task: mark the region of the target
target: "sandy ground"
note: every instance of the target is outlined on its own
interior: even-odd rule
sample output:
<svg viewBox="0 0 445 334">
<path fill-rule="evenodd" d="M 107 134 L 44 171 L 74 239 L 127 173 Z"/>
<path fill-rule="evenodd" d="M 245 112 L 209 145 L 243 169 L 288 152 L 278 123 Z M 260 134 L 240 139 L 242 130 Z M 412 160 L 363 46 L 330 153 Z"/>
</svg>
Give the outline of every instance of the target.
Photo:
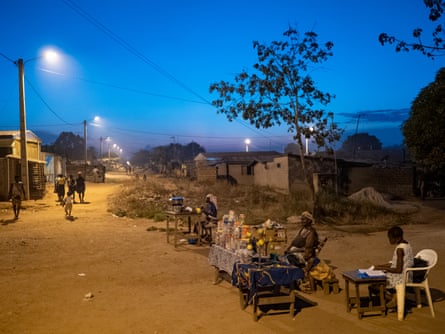
<svg viewBox="0 0 445 334">
<path fill-rule="evenodd" d="M 330 237 L 320 256 L 335 267 L 335 273 L 340 279 L 341 292 L 336 295 L 325 295 L 320 291 L 304 296 L 318 305 L 312 306 L 301 302 L 294 318 L 283 312 L 262 316 L 257 323 L 252 320 L 252 307 L 240 308 L 238 290 L 225 281 L 213 286 L 214 270 L 208 263 L 208 246 L 187 245 L 176 248 L 166 242 L 165 232 L 147 231 L 150 226 L 165 227 L 165 223 L 141 219 L 136 220 L 114 217 L 107 210 L 107 195 L 120 189 L 117 183 L 95 184 L 87 183 L 86 204 L 74 204 L 74 221 L 65 219 L 63 208 L 55 203 L 55 195 L 50 193 L 44 200 L 26 202 L 19 221 L 12 220 L 12 210 L 7 202 L 0 202 L 0 333 L 296 333 L 436 333 L 445 329 L 445 258 L 445 245 L 444 210 L 424 206 L 418 214 L 418 221 L 423 223 L 404 227 L 406 237 L 412 244 L 415 252 L 423 248 L 434 248 L 439 254 L 439 261 L 430 278 L 436 314 L 436 319 L 432 318 L 428 307 L 412 308 L 404 321 L 397 321 L 395 312 L 385 316 L 369 316 L 359 321 L 355 310 L 346 313 L 344 283 L 340 276 L 342 271 L 367 267 L 374 263 L 382 263 L 390 259 L 394 247 L 387 243 L 386 232 L 367 234 L 353 233 L 317 226 L 319 233 Z"/>
</svg>

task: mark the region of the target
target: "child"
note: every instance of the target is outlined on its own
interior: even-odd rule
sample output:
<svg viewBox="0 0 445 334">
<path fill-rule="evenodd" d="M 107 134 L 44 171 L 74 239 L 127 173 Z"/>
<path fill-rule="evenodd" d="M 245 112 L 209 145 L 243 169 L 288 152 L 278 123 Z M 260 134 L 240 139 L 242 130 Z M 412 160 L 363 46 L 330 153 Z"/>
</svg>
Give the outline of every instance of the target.
<svg viewBox="0 0 445 334">
<path fill-rule="evenodd" d="M 71 215 L 73 204 L 73 192 L 69 191 L 63 201 L 63 205 L 64 207 L 65 213 L 68 218 L 72 216 Z"/>
<path fill-rule="evenodd" d="M 411 246 L 404 238 L 402 228 L 395 226 L 389 229 L 387 233 L 388 238 L 391 245 L 396 245 L 392 259 L 389 263 L 374 266 L 374 270 L 382 270 L 386 272 L 387 284 L 386 286 L 387 290 L 385 295 L 387 302 L 387 308 L 393 308 L 397 306 L 395 288 L 397 284 L 401 284 L 403 280 L 403 270 L 408 267 L 412 267 L 414 262 L 413 254 Z"/>
</svg>

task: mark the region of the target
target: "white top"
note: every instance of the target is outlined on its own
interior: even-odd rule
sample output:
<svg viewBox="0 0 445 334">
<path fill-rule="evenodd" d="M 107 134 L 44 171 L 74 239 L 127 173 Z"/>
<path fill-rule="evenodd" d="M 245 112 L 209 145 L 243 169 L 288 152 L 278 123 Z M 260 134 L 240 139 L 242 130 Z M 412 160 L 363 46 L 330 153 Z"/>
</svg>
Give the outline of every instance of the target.
<svg viewBox="0 0 445 334">
<path fill-rule="evenodd" d="M 414 263 L 414 259 L 412 249 L 410 243 L 399 243 L 395 248 L 391 262 L 391 268 L 397 268 L 397 251 L 400 247 L 404 252 L 403 265 L 403 269 L 410 267 L 412 267 Z M 387 288 L 395 288 L 395 286 L 402 283 L 403 277 L 402 273 L 387 273 Z"/>
</svg>

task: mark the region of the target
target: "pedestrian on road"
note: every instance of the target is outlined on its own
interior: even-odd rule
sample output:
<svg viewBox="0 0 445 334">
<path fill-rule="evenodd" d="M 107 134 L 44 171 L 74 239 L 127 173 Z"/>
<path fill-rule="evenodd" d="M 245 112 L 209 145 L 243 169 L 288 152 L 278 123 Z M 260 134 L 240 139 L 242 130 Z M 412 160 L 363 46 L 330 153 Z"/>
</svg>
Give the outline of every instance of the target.
<svg viewBox="0 0 445 334">
<path fill-rule="evenodd" d="M 68 192 L 72 192 L 71 193 L 73 196 L 73 203 L 75 203 L 74 199 L 74 195 L 76 190 L 76 181 L 73 176 L 74 175 L 69 175 L 67 181 L 68 188 Z"/>
<path fill-rule="evenodd" d="M 82 172 L 79 171 L 77 176 L 76 183 L 76 190 L 78 194 L 79 198 L 79 200 L 82 204 L 84 202 L 85 188 L 86 188 L 85 181 L 84 177 L 82 176 Z"/>
<path fill-rule="evenodd" d="M 25 199 L 25 191 L 24 186 L 22 181 L 21 181 L 19 176 L 15 176 L 15 182 L 10 185 L 9 194 L 7 199 L 12 200 L 12 205 L 15 217 L 15 219 L 18 219 L 20 213 L 22 200 Z"/>
<path fill-rule="evenodd" d="M 62 202 L 65 195 L 65 185 L 66 181 L 65 177 L 61 174 L 60 173 L 57 177 L 56 182 L 56 192 L 58 196 L 58 201 L 61 202 Z"/>
<path fill-rule="evenodd" d="M 64 208 L 66 217 L 70 218 L 71 216 L 73 205 L 74 198 L 73 200 L 74 193 L 70 191 L 68 191 L 67 196 L 64 198 L 63 203 Z"/>
</svg>

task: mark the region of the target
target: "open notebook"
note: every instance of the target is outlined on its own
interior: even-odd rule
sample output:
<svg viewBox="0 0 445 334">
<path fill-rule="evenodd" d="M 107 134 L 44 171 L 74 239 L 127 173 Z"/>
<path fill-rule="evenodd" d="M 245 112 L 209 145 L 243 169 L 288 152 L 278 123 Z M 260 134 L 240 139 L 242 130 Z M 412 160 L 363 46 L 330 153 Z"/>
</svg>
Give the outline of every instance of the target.
<svg viewBox="0 0 445 334">
<path fill-rule="evenodd" d="M 385 277 L 386 275 L 384 271 L 382 270 L 375 270 L 373 265 L 370 268 L 366 269 L 358 269 L 358 272 L 363 275 L 370 277 Z"/>
</svg>

